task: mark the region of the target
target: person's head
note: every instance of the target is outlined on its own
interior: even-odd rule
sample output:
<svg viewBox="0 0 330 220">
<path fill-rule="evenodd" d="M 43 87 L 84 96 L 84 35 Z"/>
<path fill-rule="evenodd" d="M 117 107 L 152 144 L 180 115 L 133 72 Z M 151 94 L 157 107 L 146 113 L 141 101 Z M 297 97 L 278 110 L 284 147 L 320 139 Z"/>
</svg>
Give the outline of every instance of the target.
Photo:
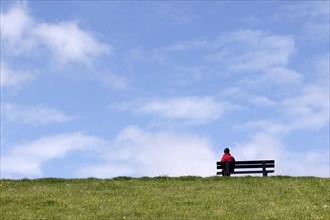
<svg viewBox="0 0 330 220">
<path fill-rule="evenodd" d="M 230 152 L 229 148 L 225 148 L 224 151 L 225 154 L 229 154 Z"/>
</svg>

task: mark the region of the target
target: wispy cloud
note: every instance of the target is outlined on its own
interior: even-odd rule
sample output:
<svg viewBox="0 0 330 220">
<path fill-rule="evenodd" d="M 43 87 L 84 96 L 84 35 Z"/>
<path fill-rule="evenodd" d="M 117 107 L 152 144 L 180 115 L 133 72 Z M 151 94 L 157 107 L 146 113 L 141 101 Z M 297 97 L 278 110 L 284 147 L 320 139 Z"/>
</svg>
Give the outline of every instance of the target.
<svg viewBox="0 0 330 220">
<path fill-rule="evenodd" d="M 282 4 L 283 11 L 272 18 L 277 21 L 283 21 L 284 18 L 286 22 L 305 21 L 301 23 L 301 36 L 313 41 L 315 44 L 317 41 L 322 42 L 329 42 L 329 31 L 330 33 L 329 18 L 330 14 L 329 9 L 330 5 L 329 1 L 304 1 L 306 2 L 301 2 L 294 4 Z"/>
<path fill-rule="evenodd" d="M 245 90 L 243 86 L 234 86 L 223 90 L 220 94 L 220 96 L 224 99 L 231 99 L 233 103 L 236 102 L 240 102 L 243 100 L 258 107 L 265 107 L 263 108 L 269 107 L 273 108 L 279 105 L 279 103 L 275 100 L 274 100 L 267 96 L 269 94 L 255 94 Z"/>
<path fill-rule="evenodd" d="M 155 115 L 160 117 L 164 119 L 177 120 L 182 120 L 188 123 L 195 124 L 206 123 L 210 121 L 216 120 L 222 117 L 226 112 L 238 107 L 225 102 L 221 102 L 212 97 L 188 97 L 161 98 L 156 98 L 152 100 L 146 101 L 127 103 L 121 103 L 110 107 L 120 110 L 130 111 L 141 114 L 146 114 Z"/>
<path fill-rule="evenodd" d="M 173 44 L 167 47 L 166 50 L 171 51 L 182 51 L 193 50 L 197 50 L 209 48 L 210 45 L 208 44 L 211 43 L 205 40 L 199 40 L 201 41 L 194 40 L 196 41 L 184 41 Z"/>
<path fill-rule="evenodd" d="M 139 62 L 154 63 L 163 64 L 167 59 L 167 58 L 165 54 L 160 52 L 160 50 L 148 50 L 143 47 L 144 46 L 139 45 L 129 49 L 125 52 L 125 58 L 129 63 L 129 65 L 133 65 L 134 62 Z"/>
<path fill-rule="evenodd" d="M 198 15 L 194 14 L 189 4 L 187 4 L 180 2 L 162 2 L 161 4 L 157 4 L 157 7 L 155 7 L 155 12 L 162 17 L 166 18 L 166 21 L 169 22 L 176 24 L 185 24 L 189 22 L 193 19 L 198 18 Z"/>
<path fill-rule="evenodd" d="M 265 96 L 252 95 L 251 94 L 248 98 L 249 101 L 254 104 L 258 106 L 265 107 L 269 107 L 276 106 L 277 104 L 276 102 L 272 100 Z"/>
<path fill-rule="evenodd" d="M 270 135 L 276 137 L 274 136 L 282 137 L 292 131 L 292 129 L 289 124 L 273 121 L 270 119 L 266 120 L 264 120 L 250 121 L 236 126 L 236 129 L 241 130 L 249 131 L 250 133 L 255 134 L 262 133 Z"/>
<path fill-rule="evenodd" d="M 2 87 L 17 87 L 28 81 L 32 80 L 34 78 L 32 74 L 30 72 L 18 70 L 15 70 L 7 65 L 5 62 L 1 61 L 0 65 L 0 69 L 1 75 L 0 73 L 1 80 L 0 78 L 1 86 Z"/>
<path fill-rule="evenodd" d="M 263 159 L 267 158 L 276 160 L 276 174 L 287 175 L 312 175 L 329 177 L 329 147 L 326 141 L 322 144 L 316 144 L 315 149 L 313 150 L 300 149 L 300 146 L 293 147 L 288 145 L 285 138 L 289 138 L 293 135 L 302 130 L 317 131 L 329 131 L 329 114 L 330 110 L 329 83 L 329 64 L 328 53 L 315 61 L 311 67 L 313 75 L 313 80 L 305 81 L 301 81 L 295 93 L 291 94 L 277 102 L 274 107 L 277 113 L 277 117 L 270 117 L 265 120 L 250 121 L 239 126 L 239 128 L 248 131 L 250 135 L 250 139 L 236 144 L 234 150 L 239 157 L 243 159 L 249 159 L 256 158 Z M 233 90 L 235 92 L 242 93 L 239 91 Z"/>
<path fill-rule="evenodd" d="M 139 110 L 140 112 L 148 114 L 156 114 L 161 116 L 165 118 L 182 119 L 186 119 L 196 121 L 206 121 L 219 118 L 223 115 L 226 105 L 218 103 L 211 97 L 180 97 L 178 98 L 164 99 L 152 101 L 144 104 Z"/>
<path fill-rule="evenodd" d="M 328 19 L 329 17 L 329 2 L 327 1 L 307 1 L 309 2 L 304 2 L 297 4 L 289 4 L 283 5 L 284 10 L 284 14 L 280 14 L 286 18 L 297 18 L 301 19 L 302 17 L 319 18 Z"/>
<path fill-rule="evenodd" d="M 102 72 L 102 74 L 97 74 L 97 76 L 96 76 L 103 84 L 112 88 L 116 90 L 124 90 L 128 89 L 130 84 L 130 80 L 127 77 L 119 75 L 120 74 L 114 74 L 108 71 L 104 71 L 106 72 Z"/>
<path fill-rule="evenodd" d="M 65 122 L 73 119 L 75 117 L 67 115 L 61 111 L 41 104 L 34 106 L 24 106 L 11 103 L 2 103 L 2 112 L 3 120 L 12 123 L 18 123 L 32 125 L 45 125 L 50 123 L 59 122 Z"/>
<path fill-rule="evenodd" d="M 303 128 L 314 129 L 318 129 L 323 127 L 329 123 L 329 110 L 330 112 L 329 103 L 329 89 L 311 85 L 303 88 L 301 95 L 283 101 L 282 105 L 281 105 L 284 110 L 283 112 L 288 118 L 291 122 L 293 119 L 293 125 L 296 129 Z"/>
<path fill-rule="evenodd" d="M 292 123 L 295 129 L 320 129 L 329 124 L 330 100 L 330 94 L 329 77 L 330 73 L 329 64 L 329 55 L 328 53 L 322 56 L 313 63 L 312 68 L 313 79 L 309 81 L 302 84 L 298 90 L 298 95 L 292 96 L 287 98 L 283 100 L 280 106 L 283 114 L 287 120 L 293 121 Z"/>
<path fill-rule="evenodd" d="M 231 70 L 235 71 L 250 70 L 254 71 L 259 70 L 266 70 L 273 67 L 286 66 L 288 63 L 290 57 L 294 51 L 295 47 L 294 39 L 290 36 L 281 36 L 268 34 L 260 31 L 246 29 L 222 36 L 217 40 L 216 45 L 219 49 L 219 51 L 209 57 L 224 64 Z"/>
<path fill-rule="evenodd" d="M 42 137 L 42 138 L 11 146 L 7 153 L 2 153 L 1 162 L 1 178 L 21 178 L 25 177 L 34 178 L 43 176 L 43 167 L 45 163 L 54 159 L 63 158 L 68 154 L 72 152 L 94 150 L 105 143 L 103 140 L 92 136 L 85 135 L 82 133 L 79 132 L 75 133 L 71 133 L 54 136 Z"/>
<path fill-rule="evenodd" d="M 301 129 L 316 130 L 329 126 L 329 99 L 320 101 L 319 99 L 325 96 L 318 93 L 311 92 L 306 96 L 304 95 L 288 101 L 288 106 L 279 105 L 285 109 L 283 115 L 274 120 L 265 120 L 253 121 L 240 125 L 239 128 L 245 130 L 250 133 L 250 139 L 235 144 L 233 148 L 233 152 L 238 155 L 240 160 L 260 159 L 275 159 L 276 163 L 276 174 L 283 175 L 289 175 L 302 176 L 311 175 L 329 177 L 329 146 L 325 145 L 316 144 L 316 148 L 312 150 L 301 149 L 297 146 L 293 148 L 286 143 L 286 138 L 291 136 Z"/>
<path fill-rule="evenodd" d="M 285 84 L 295 84 L 299 83 L 304 79 L 302 74 L 289 68 L 289 63 L 296 50 L 296 42 L 294 37 L 290 35 L 281 35 L 269 33 L 261 30 L 248 29 L 244 29 L 223 34 L 217 38 L 212 39 L 186 40 L 172 44 L 162 49 L 162 53 L 167 54 L 168 59 L 174 64 L 176 63 L 176 57 L 185 60 L 179 65 L 174 65 L 176 76 L 187 70 L 191 70 L 188 72 L 199 72 L 202 66 L 202 74 L 199 74 L 199 79 L 207 79 L 214 78 L 214 79 L 235 77 L 238 75 L 242 77 L 239 83 L 254 85 Z M 205 66 L 205 62 L 210 64 L 212 68 Z M 184 79 L 188 77 L 188 74 L 185 74 Z M 186 62 L 186 67 L 182 64 Z M 184 59 L 189 56 L 188 60 Z"/>
</svg>

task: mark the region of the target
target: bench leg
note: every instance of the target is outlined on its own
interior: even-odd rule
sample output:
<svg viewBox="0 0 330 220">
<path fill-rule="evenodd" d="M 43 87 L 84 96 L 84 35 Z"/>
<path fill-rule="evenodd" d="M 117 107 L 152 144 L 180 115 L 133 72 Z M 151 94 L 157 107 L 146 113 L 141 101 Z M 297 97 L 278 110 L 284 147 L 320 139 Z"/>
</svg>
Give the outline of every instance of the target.
<svg viewBox="0 0 330 220">
<path fill-rule="evenodd" d="M 262 165 L 263 163 L 263 177 L 267 177 L 266 166 L 265 161 L 263 161 Z"/>
<path fill-rule="evenodd" d="M 230 176 L 230 173 L 224 172 L 223 171 L 222 176 Z"/>
</svg>

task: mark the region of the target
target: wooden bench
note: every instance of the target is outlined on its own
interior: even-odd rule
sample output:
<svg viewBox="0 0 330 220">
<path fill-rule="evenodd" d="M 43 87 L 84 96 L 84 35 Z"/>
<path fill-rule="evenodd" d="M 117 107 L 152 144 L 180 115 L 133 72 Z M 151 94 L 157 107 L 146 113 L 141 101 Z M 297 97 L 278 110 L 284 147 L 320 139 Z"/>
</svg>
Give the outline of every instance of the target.
<svg viewBox="0 0 330 220">
<path fill-rule="evenodd" d="M 273 160 L 255 160 L 253 161 L 246 161 L 226 162 L 217 162 L 217 169 L 221 169 L 221 171 L 216 173 L 218 174 L 216 175 L 230 176 L 230 174 L 263 174 L 263 176 L 267 176 L 269 172 L 270 173 L 274 173 L 274 169 L 266 169 L 269 168 L 275 168 L 275 161 Z M 246 169 L 251 169 L 249 170 L 244 170 Z"/>
</svg>

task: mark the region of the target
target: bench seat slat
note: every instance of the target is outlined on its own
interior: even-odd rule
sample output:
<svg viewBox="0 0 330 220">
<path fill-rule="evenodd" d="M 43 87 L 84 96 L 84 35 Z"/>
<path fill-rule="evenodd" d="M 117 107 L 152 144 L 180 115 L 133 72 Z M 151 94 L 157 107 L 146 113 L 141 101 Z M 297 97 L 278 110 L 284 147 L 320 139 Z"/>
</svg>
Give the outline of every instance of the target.
<svg viewBox="0 0 330 220">
<path fill-rule="evenodd" d="M 235 172 L 231 172 L 231 174 L 260 174 L 264 172 L 262 171 L 233 171 Z M 270 173 L 274 173 L 274 170 L 268 170 L 265 172 Z M 222 172 L 217 172 L 217 175 L 222 175 Z"/>
</svg>

